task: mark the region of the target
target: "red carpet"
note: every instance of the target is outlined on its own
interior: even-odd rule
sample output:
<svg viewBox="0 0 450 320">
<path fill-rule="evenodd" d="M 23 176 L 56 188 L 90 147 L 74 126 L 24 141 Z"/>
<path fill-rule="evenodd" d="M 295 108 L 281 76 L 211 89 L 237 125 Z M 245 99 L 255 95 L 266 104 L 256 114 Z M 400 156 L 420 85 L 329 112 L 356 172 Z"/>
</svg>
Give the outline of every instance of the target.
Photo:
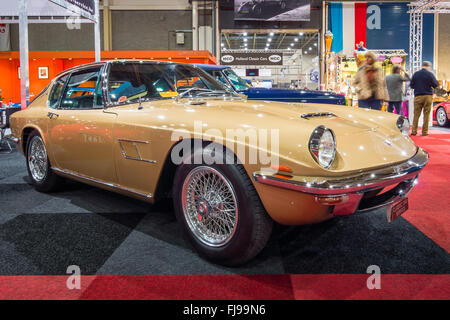
<svg viewBox="0 0 450 320">
<path fill-rule="evenodd" d="M 413 190 L 410 195 L 410 209 L 402 216 L 406 219 L 440 246 L 448 252 L 450 251 L 450 223 L 449 219 L 450 209 L 450 132 L 446 132 L 437 130 L 430 130 L 429 135 L 424 137 L 420 136 L 412 137 L 416 144 L 429 152 L 430 158 L 429 162 L 422 172 L 419 179 L 419 183 Z"/>
<path fill-rule="evenodd" d="M 444 300 L 450 298 L 450 275 L 381 275 L 381 289 L 368 290 L 366 284 L 369 274 L 353 275 L 332 274 L 330 275 L 212 275 L 176 276 L 82 276 L 81 283 L 81 290 L 67 290 L 66 285 L 67 276 L 6 276 L 0 277 L 0 299 L 62 299 L 66 300 L 87 299 L 135 299 L 139 300 L 148 299 L 161 300 L 165 299 L 182 300 L 188 299 L 209 300 L 226 299 L 235 300 L 250 299 L 273 300 L 300 299 L 304 300 L 319 299 L 336 299 L 340 300 L 351 299 L 417 299 L 424 300 L 429 299 Z"/>
</svg>

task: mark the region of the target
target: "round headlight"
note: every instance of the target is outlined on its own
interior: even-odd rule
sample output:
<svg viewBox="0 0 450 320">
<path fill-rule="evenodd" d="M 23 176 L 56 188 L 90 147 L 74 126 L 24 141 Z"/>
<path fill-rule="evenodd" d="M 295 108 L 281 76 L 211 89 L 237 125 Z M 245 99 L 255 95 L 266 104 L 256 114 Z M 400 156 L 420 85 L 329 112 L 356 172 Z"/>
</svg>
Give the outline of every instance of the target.
<svg viewBox="0 0 450 320">
<path fill-rule="evenodd" d="M 409 131 L 410 125 L 409 121 L 406 117 L 402 116 L 400 116 L 397 121 L 397 126 L 399 130 L 400 130 L 403 135 L 408 136 L 409 136 Z"/>
<path fill-rule="evenodd" d="M 313 132 L 310 139 L 309 144 L 309 148 L 311 153 L 314 158 L 321 166 L 325 168 L 329 168 L 332 164 L 335 158 L 336 152 L 336 145 L 335 138 L 333 132 L 329 129 L 322 126 L 318 126 Z"/>
</svg>

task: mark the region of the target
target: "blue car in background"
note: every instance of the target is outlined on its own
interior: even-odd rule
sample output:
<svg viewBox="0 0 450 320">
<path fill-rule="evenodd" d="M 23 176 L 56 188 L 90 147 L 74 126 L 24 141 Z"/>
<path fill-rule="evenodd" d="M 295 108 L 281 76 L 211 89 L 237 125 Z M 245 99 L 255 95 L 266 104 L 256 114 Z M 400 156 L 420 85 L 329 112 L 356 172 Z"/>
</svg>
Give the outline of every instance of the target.
<svg viewBox="0 0 450 320">
<path fill-rule="evenodd" d="M 319 103 L 343 105 L 346 104 L 345 96 L 331 93 L 326 91 L 300 90 L 291 89 L 263 88 L 257 88 L 251 87 L 250 82 L 239 77 L 229 66 L 200 64 L 194 64 L 202 69 L 218 80 L 232 88 L 239 93 L 246 95 L 249 100 L 257 100 L 272 101 L 306 103 Z"/>
</svg>

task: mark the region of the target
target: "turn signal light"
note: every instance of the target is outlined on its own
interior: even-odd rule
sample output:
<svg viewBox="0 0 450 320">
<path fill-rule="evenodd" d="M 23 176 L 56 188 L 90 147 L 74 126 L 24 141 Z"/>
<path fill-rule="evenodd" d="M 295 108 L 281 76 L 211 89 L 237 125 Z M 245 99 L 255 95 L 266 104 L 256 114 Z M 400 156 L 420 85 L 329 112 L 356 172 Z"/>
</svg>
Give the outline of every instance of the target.
<svg viewBox="0 0 450 320">
<path fill-rule="evenodd" d="M 331 196 L 316 196 L 315 198 L 316 202 L 322 205 L 326 205 L 328 206 L 335 205 L 339 204 L 344 203 L 348 200 L 348 196 L 346 195 L 339 195 L 333 196 L 335 195 Z"/>
<path fill-rule="evenodd" d="M 292 169 L 288 168 L 290 167 L 284 166 L 272 166 L 273 169 L 279 172 L 284 172 L 293 173 Z"/>
</svg>

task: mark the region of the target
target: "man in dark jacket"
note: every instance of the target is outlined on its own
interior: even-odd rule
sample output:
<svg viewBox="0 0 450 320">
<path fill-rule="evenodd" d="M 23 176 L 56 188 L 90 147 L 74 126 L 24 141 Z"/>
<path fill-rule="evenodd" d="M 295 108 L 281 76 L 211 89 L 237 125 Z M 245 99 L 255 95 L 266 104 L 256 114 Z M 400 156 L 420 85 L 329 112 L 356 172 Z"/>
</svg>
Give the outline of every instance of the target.
<svg viewBox="0 0 450 320">
<path fill-rule="evenodd" d="M 412 135 L 416 135 L 418 127 L 418 121 L 423 109 L 423 118 L 422 135 L 424 136 L 428 135 L 429 118 L 432 106 L 432 102 L 433 88 L 437 88 L 439 84 L 434 75 L 431 71 L 431 62 L 425 60 L 422 64 L 422 69 L 414 73 L 414 74 L 410 83 L 410 87 L 414 89 L 414 118 L 413 122 Z"/>
</svg>

